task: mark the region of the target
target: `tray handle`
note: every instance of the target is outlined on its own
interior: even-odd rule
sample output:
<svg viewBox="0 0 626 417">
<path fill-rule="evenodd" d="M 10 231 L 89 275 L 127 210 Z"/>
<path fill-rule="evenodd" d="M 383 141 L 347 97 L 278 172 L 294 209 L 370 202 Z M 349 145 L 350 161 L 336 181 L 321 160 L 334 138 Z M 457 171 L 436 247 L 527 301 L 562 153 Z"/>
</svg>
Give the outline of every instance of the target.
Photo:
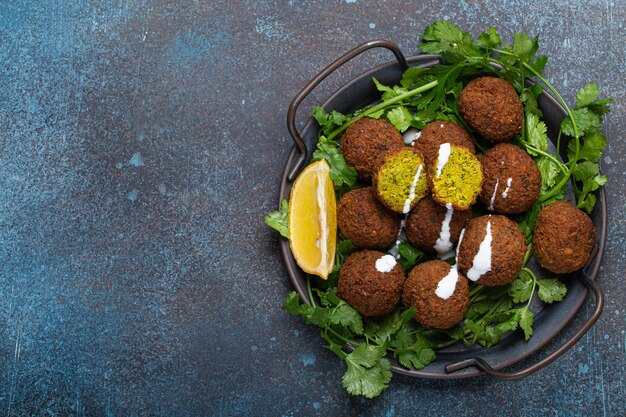
<svg viewBox="0 0 626 417">
<path fill-rule="evenodd" d="M 515 372 L 504 372 L 496 370 L 484 359 L 477 357 L 469 358 L 461 361 L 450 363 L 445 366 L 445 373 L 451 373 L 473 366 L 479 369 L 491 377 L 501 380 L 517 380 L 528 376 L 542 369 L 554 361 L 579 341 L 582 337 L 592 326 L 596 322 L 600 316 L 604 307 L 604 297 L 603 292 L 598 283 L 588 277 L 587 271 L 583 270 L 581 277 L 584 284 L 594 294 L 596 306 L 593 313 L 576 333 L 556 350 L 540 361 Z M 595 258 L 598 250 L 597 244 L 591 259 Z"/>
<path fill-rule="evenodd" d="M 288 180 L 292 181 L 299 171 L 303 163 L 307 160 L 308 152 L 306 146 L 297 129 L 295 120 L 297 111 L 304 98 L 318 85 L 326 78 L 344 64 L 369 49 L 381 47 L 391 51 L 404 71 L 409 67 L 406 59 L 399 47 L 395 43 L 384 40 L 372 40 L 359 45 L 334 61 L 323 70 L 319 74 L 306 84 L 302 90 L 295 96 L 289 107 L 287 117 L 287 126 L 295 147 L 300 155 L 288 175 Z"/>
</svg>

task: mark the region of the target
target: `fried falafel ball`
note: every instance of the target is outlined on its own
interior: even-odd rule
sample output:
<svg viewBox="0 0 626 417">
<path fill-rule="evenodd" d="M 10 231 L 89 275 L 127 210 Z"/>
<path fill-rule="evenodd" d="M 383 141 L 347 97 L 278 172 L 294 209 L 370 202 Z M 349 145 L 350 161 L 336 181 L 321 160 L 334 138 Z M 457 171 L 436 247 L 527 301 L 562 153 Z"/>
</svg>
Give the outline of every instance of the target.
<svg viewBox="0 0 626 417">
<path fill-rule="evenodd" d="M 589 216 L 569 202 L 565 201 L 557 201 L 543 208 L 536 221 L 533 239 L 533 245 L 536 258 L 542 267 L 552 272 L 561 274 L 576 271 L 585 265 L 595 244 L 596 236 L 595 226 Z"/>
<path fill-rule="evenodd" d="M 496 77 L 480 77 L 469 82 L 460 93 L 458 101 L 458 107 L 464 119 L 483 137 L 493 143 L 505 142 L 511 140 L 516 133 L 520 132 L 524 119 L 524 111 L 522 103 L 514 87 L 506 80 Z"/>
<path fill-rule="evenodd" d="M 472 152 L 463 147 L 445 143 L 439 146 L 438 155 L 435 163 L 429 169 L 429 177 L 433 199 L 440 204 L 445 206 L 449 205 L 456 210 L 469 210 L 476 200 L 481 191 L 483 176 L 480 162 Z"/>
<path fill-rule="evenodd" d="M 408 307 L 416 307 L 414 319 L 424 326 L 429 328 L 446 329 L 450 328 L 462 321 L 466 310 L 469 304 L 469 286 L 466 277 L 458 271 L 456 267 L 451 267 L 448 263 L 438 260 L 434 260 L 419 264 L 411 270 L 405 283 L 402 296 L 403 303 Z"/>
<path fill-rule="evenodd" d="M 397 213 L 408 213 L 428 192 L 428 182 L 422 156 L 413 148 L 405 148 L 388 152 L 379 161 L 372 180 L 372 187 L 378 200 L 389 209 Z"/>
<path fill-rule="evenodd" d="M 354 308 L 362 315 L 368 317 L 384 315 L 394 310 L 401 297 L 405 277 L 402 269 L 393 256 L 376 251 L 364 250 L 352 254 L 348 257 L 339 272 L 338 289 L 338 296 Z"/>
<path fill-rule="evenodd" d="M 471 210 L 461 211 L 446 208 L 438 204 L 430 197 L 426 197 L 419 202 L 411 211 L 406 221 L 406 235 L 408 240 L 411 244 L 425 252 L 445 257 L 449 254 L 453 255 L 452 251 L 454 246 L 458 241 L 460 233 L 466 223 L 472 216 Z"/>
<path fill-rule="evenodd" d="M 516 223 L 503 215 L 487 215 L 471 219 L 467 224 L 461 235 L 457 251 L 457 263 L 460 270 L 471 280 L 485 286 L 495 286 L 508 284 L 516 278 L 522 267 L 527 248 L 525 242 L 524 236 Z"/>
<path fill-rule="evenodd" d="M 454 123 L 449 121 L 435 121 L 426 125 L 421 131 L 418 139 L 413 143 L 413 147 L 419 151 L 424 157 L 426 165 L 430 167 L 435 163 L 438 156 L 439 148 L 443 143 L 449 143 L 453 145 L 465 147 L 475 155 L 475 149 L 472 138 L 466 130 Z"/>
<path fill-rule="evenodd" d="M 386 120 L 369 118 L 366 117 L 359 120 L 347 128 L 341 139 L 341 149 L 344 157 L 348 165 L 352 166 L 357 170 L 358 176 L 361 181 L 367 182 L 371 181 L 373 170 L 380 155 L 392 150 L 399 149 L 404 147 L 403 137 L 397 129 L 390 123 Z"/>
<path fill-rule="evenodd" d="M 375 197 L 371 187 L 367 187 L 353 190 L 343 195 L 337 206 L 337 224 L 344 237 L 352 241 L 356 247 L 369 249 L 384 249 L 392 245 L 397 237 L 401 221 L 398 215 L 384 207 Z"/>
<path fill-rule="evenodd" d="M 487 151 L 481 159 L 484 178 L 482 191 L 480 195 L 481 200 L 489 210 L 501 213 L 516 214 L 525 212 L 531 207 L 538 197 L 541 189 L 541 174 L 535 162 L 526 152 L 517 146 L 506 143 L 502 143 L 495 146 Z"/>
</svg>

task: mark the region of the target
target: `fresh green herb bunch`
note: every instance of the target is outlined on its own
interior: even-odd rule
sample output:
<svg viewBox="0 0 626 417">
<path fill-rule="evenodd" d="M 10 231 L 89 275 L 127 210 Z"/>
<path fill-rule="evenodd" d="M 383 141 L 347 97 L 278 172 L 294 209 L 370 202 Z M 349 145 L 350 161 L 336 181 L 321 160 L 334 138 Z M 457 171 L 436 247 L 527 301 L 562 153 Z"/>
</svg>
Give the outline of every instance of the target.
<svg viewBox="0 0 626 417">
<path fill-rule="evenodd" d="M 386 86 L 373 79 L 375 86 L 382 94 L 382 102 L 347 115 L 334 111 L 328 112 L 318 106 L 313 109 L 313 116 L 320 126 L 319 140 L 313 160 L 325 159 L 331 167 L 331 177 L 338 195 L 359 186 L 355 170 L 346 164 L 336 139 L 348 127 L 362 117 L 385 118 L 401 132 L 413 127 L 418 129 L 435 120 L 450 120 L 472 131 L 460 115 L 456 102 L 464 85 L 471 79 L 481 75 L 494 74 L 508 80 L 518 92 L 525 108 L 525 123 L 513 142 L 524 149 L 536 162 L 542 177 L 541 193 L 536 203 L 525 214 L 514 217 L 524 233 L 528 248 L 523 265 L 532 257 L 532 235 L 537 217 L 542 207 L 564 197 L 568 184 L 572 184 L 578 207 L 591 213 L 596 203 L 595 191 L 606 183 L 607 178 L 599 173 L 598 163 L 607 140 L 599 129 L 613 100 L 600 97 L 597 83 L 591 83 L 578 90 L 575 107 L 568 106 L 559 93 L 541 74 L 548 60 L 545 56 L 535 57 L 538 49 L 538 37 L 530 38 L 526 33 L 514 33 L 513 44 L 504 44 L 493 26 L 475 38 L 448 21 L 436 21 L 424 30 L 420 52 L 442 55 L 447 64 L 425 68 L 409 68 L 403 75 L 398 86 Z M 311 305 L 302 303 L 295 291 L 287 296 L 283 309 L 303 317 L 305 322 L 319 326 L 329 349 L 345 362 L 347 369 L 341 383 L 349 393 L 370 398 L 378 396 L 391 380 L 389 353 L 407 368 L 422 369 L 436 358 L 435 350 L 460 341 L 469 345 L 477 343 L 487 347 L 498 343 L 505 333 L 520 329 L 527 341 L 532 335 L 533 314 L 529 307 L 535 295 L 545 303 L 562 301 L 568 288 L 557 279 L 540 279 L 526 266 L 510 285 L 489 288 L 474 284 L 470 289 L 470 303 L 462 323 L 448 330 L 425 329 L 411 319 L 415 309 L 399 308 L 388 316 L 374 319 L 365 318 L 336 295 L 337 275 L 347 256 L 356 250 L 349 240 L 338 238 L 335 268 L 327 282 L 309 276 L 306 284 Z M 553 152 L 548 145 L 547 129 L 536 100 L 547 87 L 566 111 Z M 432 258 L 407 243 L 402 243 L 399 248 L 401 265 L 406 272 L 418 263 Z M 281 210 L 266 215 L 266 222 L 284 236 L 288 233 L 287 202 L 283 200 Z M 570 138 L 567 149 L 560 148 L 563 135 Z M 480 141 L 477 146 L 482 153 L 489 144 Z"/>
</svg>

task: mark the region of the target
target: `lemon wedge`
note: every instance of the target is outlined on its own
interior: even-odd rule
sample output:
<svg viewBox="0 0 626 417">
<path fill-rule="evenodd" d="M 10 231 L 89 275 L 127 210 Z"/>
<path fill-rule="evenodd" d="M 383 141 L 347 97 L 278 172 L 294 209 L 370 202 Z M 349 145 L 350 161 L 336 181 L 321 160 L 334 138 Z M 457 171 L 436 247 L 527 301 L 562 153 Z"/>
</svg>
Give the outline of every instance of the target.
<svg viewBox="0 0 626 417">
<path fill-rule="evenodd" d="M 336 200 L 332 181 L 330 177 L 330 169 L 326 161 L 320 160 L 309 165 L 300 173 L 292 186 L 289 203 L 289 235 L 291 251 L 297 263 L 303 271 L 320 276 L 325 280 L 334 267 L 337 229 L 336 214 Z"/>
</svg>

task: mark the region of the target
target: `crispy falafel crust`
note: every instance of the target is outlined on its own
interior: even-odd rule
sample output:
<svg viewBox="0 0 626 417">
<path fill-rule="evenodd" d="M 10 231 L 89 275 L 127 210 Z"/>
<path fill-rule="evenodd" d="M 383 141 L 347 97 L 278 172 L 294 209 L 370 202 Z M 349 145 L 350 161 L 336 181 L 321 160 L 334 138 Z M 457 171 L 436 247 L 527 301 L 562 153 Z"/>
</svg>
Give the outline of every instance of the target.
<svg viewBox="0 0 626 417">
<path fill-rule="evenodd" d="M 418 140 L 414 142 L 413 147 L 421 153 L 424 157 L 425 164 L 430 168 L 436 162 L 438 155 L 440 145 L 446 143 L 453 145 L 461 146 L 466 148 L 475 154 L 475 148 L 472 138 L 466 130 L 454 123 L 449 121 L 435 121 L 428 124 L 422 129 Z"/>
<path fill-rule="evenodd" d="M 520 131 L 524 120 L 524 111 L 522 103 L 514 87 L 506 80 L 496 77 L 479 77 L 469 82 L 460 93 L 458 101 L 458 107 L 464 119 L 483 137 L 493 143 L 505 142 L 511 140 L 515 134 Z"/>
<path fill-rule="evenodd" d="M 472 219 L 467 223 L 463 237 L 458 249 L 457 263 L 461 271 L 466 274 L 473 264 L 474 259 L 485 236 L 487 224 L 490 220 L 492 237 L 491 248 L 491 270 L 481 276 L 477 283 L 486 286 L 496 286 L 508 284 L 516 278 L 522 268 L 526 249 L 525 238 L 518 225 L 508 218 L 502 215 L 486 215 Z"/>
<path fill-rule="evenodd" d="M 404 304 L 408 307 L 414 306 L 417 310 L 414 319 L 424 326 L 429 328 L 446 329 L 452 327 L 463 320 L 464 314 L 469 304 L 469 285 L 466 277 L 460 271 L 454 294 L 446 300 L 440 298 L 435 294 L 439 281 L 449 273 L 451 268 L 446 262 L 435 260 L 422 263 L 411 270 L 405 283 L 402 298 Z"/>
<path fill-rule="evenodd" d="M 595 226 L 589 216 L 569 202 L 565 201 L 558 201 L 543 208 L 537 219 L 534 232 L 533 243 L 536 258 L 542 267 L 552 272 L 561 274 L 573 272 L 583 267 L 587 262 L 595 244 L 596 236 Z"/>
<path fill-rule="evenodd" d="M 380 155 L 392 150 L 404 148 L 404 143 L 403 138 L 399 131 L 390 123 L 383 119 L 375 119 L 366 117 L 359 120 L 347 128 L 341 139 L 341 149 L 346 162 L 357 170 L 358 176 L 361 181 L 367 182 L 371 181 L 373 170 Z"/>
<path fill-rule="evenodd" d="M 400 227 L 401 219 L 397 214 L 385 208 L 375 197 L 371 186 L 353 190 L 343 195 L 337 206 L 337 223 L 344 237 L 352 241 L 355 246 L 368 249 L 384 249 L 392 245 L 396 238 Z"/>
<path fill-rule="evenodd" d="M 358 311 L 362 315 L 368 317 L 384 315 L 394 310 L 401 297 L 405 275 L 400 265 L 396 264 L 390 272 L 383 273 L 378 271 L 375 266 L 376 260 L 386 254 L 377 251 L 363 250 L 352 254 L 348 257 L 340 270 L 337 295 Z"/>
<path fill-rule="evenodd" d="M 480 195 L 481 201 L 488 207 L 494 194 L 497 182 L 498 186 L 493 203 L 494 212 L 513 214 L 523 213 L 531 207 L 538 197 L 541 189 L 541 174 L 535 162 L 526 152 L 517 146 L 507 143 L 503 143 L 495 146 L 487 151 L 481 159 L 484 178 L 482 191 Z M 507 181 L 510 177 L 512 179 L 510 188 L 508 189 L 506 198 L 503 197 L 503 193 L 507 188 Z"/>
<path fill-rule="evenodd" d="M 426 197 L 419 202 L 410 212 L 406 222 L 406 235 L 409 242 L 418 248 L 424 251 L 432 254 L 436 253 L 434 247 L 441 234 L 441 228 L 447 212 L 446 208 L 438 204 L 431 197 Z M 450 221 L 450 242 L 455 245 L 458 241 L 460 233 L 466 223 L 472 216 L 471 210 L 461 211 L 455 210 Z"/>
</svg>

